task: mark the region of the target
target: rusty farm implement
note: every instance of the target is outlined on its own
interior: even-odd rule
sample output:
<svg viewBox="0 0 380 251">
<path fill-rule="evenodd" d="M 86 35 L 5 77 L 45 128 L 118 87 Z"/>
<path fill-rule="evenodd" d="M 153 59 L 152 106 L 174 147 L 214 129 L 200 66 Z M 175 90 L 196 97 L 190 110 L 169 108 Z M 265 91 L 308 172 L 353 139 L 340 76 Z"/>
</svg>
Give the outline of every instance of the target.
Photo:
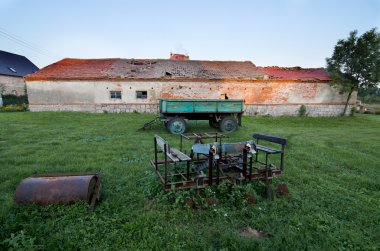
<svg viewBox="0 0 380 251">
<path fill-rule="evenodd" d="M 216 185 L 225 180 L 238 184 L 255 180 L 262 180 L 268 184 L 271 179 L 280 175 L 284 167 L 284 153 L 287 139 L 277 137 L 258 133 L 253 134 L 252 140 L 233 142 L 224 142 L 225 135 L 215 133 L 181 134 L 181 148 L 177 149 L 171 146 L 168 142 L 158 135 L 154 136 L 154 158 L 151 162 L 152 167 L 161 181 L 165 192 L 172 189 L 203 188 L 209 186 Z M 189 154 L 184 153 L 182 147 L 183 139 L 195 139 Z M 280 154 L 280 162 L 279 167 L 269 162 L 269 156 L 274 154 Z M 258 144 L 258 140 L 279 144 L 282 148 L 278 149 Z M 265 154 L 265 160 L 261 161 L 257 158 L 260 152 Z M 213 141 L 209 143 L 205 143 L 206 140 Z"/>
<path fill-rule="evenodd" d="M 251 139 L 246 141 L 228 142 L 229 137 L 221 133 L 211 132 L 209 133 L 184 133 L 180 135 L 180 149 L 175 148 L 160 136 L 156 135 L 154 139 L 154 158 L 151 162 L 152 167 L 162 183 L 164 190 L 195 188 L 199 189 L 219 184 L 223 181 L 228 181 L 237 184 L 258 180 L 264 181 L 268 187 L 270 181 L 275 177 L 280 176 L 284 168 L 284 155 L 287 139 L 259 133 L 254 133 Z M 96 172 L 89 173 L 72 173 L 54 174 L 34 175 L 21 181 L 16 190 L 14 199 L 17 204 L 35 204 L 39 205 L 56 204 L 69 204 L 82 201 L 90 205 L 89 209 L 93 209 L 96 203 L 100 199 L 101 183 L 100 173 Z M 279 166 L 269 162 L 269 156 L 279 154 Z M 184 145 L 189 145 L 189 141 L 193 141 L 189 152 L 183 151 Z M 287 193 L 287 186 L 282 186 L 282 192 Z M 281 148 L 273 148 L 272 144 L 279 144 Z M 272 146 L 265 146 L 262 142 L 269 142 Z M 263 160 L 259 160 L 259 156 L 264 155 Z M 187 144 L 183 144 L 186 139 Z"/>
<path fill-rule="evenodd" d="M 68 173 L 54 174 L 34 175 L 21 181 L 16 189 L 14 199 L 16 203 L 21 205 L 30 204 L 44 205 L 53 204 L 71 204 L 79 201 L 83 201 L 89 204 L 92 210 L 95 206 L 96 202 L 100 199 L 101 185 L 101 180 L 100 173 L 96 172 L 89 173 Z"/>
</svg>

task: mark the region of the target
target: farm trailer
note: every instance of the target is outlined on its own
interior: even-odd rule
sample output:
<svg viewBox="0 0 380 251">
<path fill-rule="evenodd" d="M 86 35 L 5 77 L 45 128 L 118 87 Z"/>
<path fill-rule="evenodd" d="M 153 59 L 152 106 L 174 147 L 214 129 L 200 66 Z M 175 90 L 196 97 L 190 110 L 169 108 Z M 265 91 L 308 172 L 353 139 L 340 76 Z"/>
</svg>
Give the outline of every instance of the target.
<svg viewBox="0 0 380 251">
<path fill-rule="evenodd" d="M 149 122 L 143 125 L 143 130 L 153 124 L 160 122 L 164 122 L 167 130 L 173 134 L 181 134 L 187 131 L 187 120 L 208 120 L 211 127 L 218 128 L 223 132 L 235 132 L 241 124 L 241 117 L 243 113 L 243 100 L 232 100 L 228 99 L 224 100 L 210 99 L 159 99 L 159 108 L 160 116 Z"/>
</svg>

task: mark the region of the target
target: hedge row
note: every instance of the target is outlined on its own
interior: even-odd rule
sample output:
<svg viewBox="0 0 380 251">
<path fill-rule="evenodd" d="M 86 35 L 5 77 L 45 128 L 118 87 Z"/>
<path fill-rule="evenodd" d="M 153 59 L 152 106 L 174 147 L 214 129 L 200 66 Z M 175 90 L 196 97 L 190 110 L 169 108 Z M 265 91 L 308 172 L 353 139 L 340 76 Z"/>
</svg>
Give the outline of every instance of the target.
<svg viewBox="0 0 380 251">
<path fill-rule="evenodd" d="M 6 95 L 2 95 L 3 103 L 4 106 L 9 105 L 17 105 L 28 104 L 28 99 L 27 95 L 15 96 L 17 95 L 8 94 Z"/>
</svg>

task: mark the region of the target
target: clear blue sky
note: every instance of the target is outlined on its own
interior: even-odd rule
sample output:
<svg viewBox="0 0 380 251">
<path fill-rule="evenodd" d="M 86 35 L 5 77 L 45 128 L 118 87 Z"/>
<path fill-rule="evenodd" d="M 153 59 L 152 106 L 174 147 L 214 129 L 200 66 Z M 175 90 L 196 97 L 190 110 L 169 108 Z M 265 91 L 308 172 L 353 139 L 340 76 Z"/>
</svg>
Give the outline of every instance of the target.
<svg viewBox="0 0 380 251">
<path fill-rule="evenodd" d="M 330 57 L 338 39 L 346 38 L 350 31 L 357 29 L 360 34 L 374 27 L 380 27 L 380 0 L 254 0 L 250 1 L 238 0 L 182 0 L 143 0 L 139 1 L 105 0 L 0 0 L 0 49 L 26 56 L 38 66 L 42 67 L 66 57 L 79 58 L 168 58 L 170 52 L 187 52 L 192 60 L 249 60 L 257 65 L 264 66 L 278 65 L 283 66 L 324 67 L 326 57 Z M 11 35 L 13 39 L 6 39 L 7 35 Z"/>
</svg>

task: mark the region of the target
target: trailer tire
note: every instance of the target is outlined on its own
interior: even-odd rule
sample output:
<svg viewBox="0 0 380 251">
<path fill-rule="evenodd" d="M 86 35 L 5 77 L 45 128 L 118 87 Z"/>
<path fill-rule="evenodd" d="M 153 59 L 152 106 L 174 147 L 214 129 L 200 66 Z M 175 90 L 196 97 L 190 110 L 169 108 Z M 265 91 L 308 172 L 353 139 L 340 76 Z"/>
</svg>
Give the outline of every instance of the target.
<svg viewBox="0 0 380 251">
<path fill-rule="evenodd" d="M 238 123 L 235 118 L 231 116 L 226 116 L 228 117 L 224 117 L 220 122 L 220 130 L 223 132 L 233 132 L 237 130 L 238 128 Z"/>
<path fill-rule="evenodd" d="M 186 121 L 182 118 L 172 118 L 167 124 L 167 128 L 170 133 L 175 134 L 180 134 L 185 133 L 187 128 Z"/>
</svg>

